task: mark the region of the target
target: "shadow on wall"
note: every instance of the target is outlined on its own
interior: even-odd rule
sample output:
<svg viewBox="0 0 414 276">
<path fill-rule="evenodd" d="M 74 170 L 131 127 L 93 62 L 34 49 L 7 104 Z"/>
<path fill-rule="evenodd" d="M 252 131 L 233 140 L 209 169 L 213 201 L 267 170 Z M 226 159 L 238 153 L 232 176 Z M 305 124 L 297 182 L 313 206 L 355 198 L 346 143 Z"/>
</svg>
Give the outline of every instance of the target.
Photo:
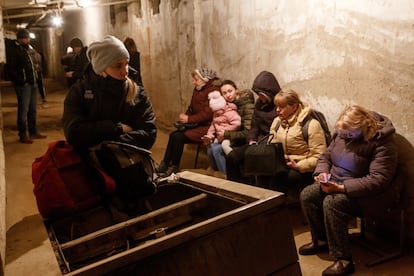
<svg viewBox="0 0 414 276">
<path fill-rule="evenodd" d="M 398 146 L 399 161 L 398 162 L 398 169 L 397 173 L 402 174 L 397 177 L 397 181 L 399 180 L 404 182 L 404 189 L 402 195 L 402 201 L 404 202 L 406 209 L 406 216 L 407 230 L 410 247 L 411 250 L 414 251 L 414 170 L 412 169 L 414 166 L 414 148 L 406 138 L 399 134 L 396 134 L 396 142 Z"/>
</svg>

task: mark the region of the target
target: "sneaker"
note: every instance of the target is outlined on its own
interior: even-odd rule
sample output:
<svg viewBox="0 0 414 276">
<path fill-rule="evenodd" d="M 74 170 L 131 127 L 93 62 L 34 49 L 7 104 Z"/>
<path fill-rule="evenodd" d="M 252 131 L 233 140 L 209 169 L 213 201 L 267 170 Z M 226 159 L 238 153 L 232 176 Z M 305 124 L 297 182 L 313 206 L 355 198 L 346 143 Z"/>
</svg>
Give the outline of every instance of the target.
<svg viewBox="0 0 414 276">
<path fill-rule="evenodd" d="M 20 143 L 28 144 L 32 144 L 34 142 L 27 136 L 23 137 L 22 136 L 19 140 Z"/>
<path fill-rule="evenodd" d="M 170 166 L 169 166 L 167 171 L 165 173 L 166 176 L 170 176 L 171 174 L 179 172 L 178 171 L 178 166 L 176 165 L 172 165 Z"/>
<path fill-rule="evenodd" d="M 167 172 L 168 168 L 168 164 L 164 161 L 162 161 L 158 168 L 157 167 L 156 171 L 158 174 L 165 173 Z"/>
<path fill-rule="evenodd" d="M 33 133 L 35 134 L 30 134 L 30 138 L 33 139 L 44 139 L 48 137 L 45 135 L 43 135 L 39 133 Z"/>
</svg>

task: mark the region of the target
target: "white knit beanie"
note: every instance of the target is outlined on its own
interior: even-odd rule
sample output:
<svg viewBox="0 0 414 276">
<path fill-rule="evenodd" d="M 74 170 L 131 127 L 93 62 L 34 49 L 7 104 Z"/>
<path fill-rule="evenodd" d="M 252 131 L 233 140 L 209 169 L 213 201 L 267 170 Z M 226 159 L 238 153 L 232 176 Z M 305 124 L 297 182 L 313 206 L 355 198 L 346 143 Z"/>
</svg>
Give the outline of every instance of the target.
<svg viewBox="0 0 414 276">
<path fill-rule="evenodd" d="M 92 65 L 94 72 L 99 75 L 108 67 L 117 61 L 123 58 L 127 58 L 129 60 L 130 57 L 128 52 L 122 41 L 113 36 L 108 35 L 101 41 L 92 42 L 89 46 L 87 52 L 87 56 Z"/>
</svg>

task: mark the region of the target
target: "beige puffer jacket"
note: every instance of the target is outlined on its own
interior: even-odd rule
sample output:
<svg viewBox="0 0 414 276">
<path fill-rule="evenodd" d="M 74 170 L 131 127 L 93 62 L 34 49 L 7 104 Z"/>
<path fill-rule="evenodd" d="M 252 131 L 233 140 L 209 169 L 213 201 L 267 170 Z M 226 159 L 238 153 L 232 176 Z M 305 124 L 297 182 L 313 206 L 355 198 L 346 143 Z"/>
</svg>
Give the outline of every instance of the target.
<svg viewBox="0 0 414 276">
<path fill-rule="evenodd" d="M 326 151 L 327 146 L 325 140 L 324 132 L 319 122 L 315 119 L 310 119 L 308 131 L 308 141 L 305 141 L 302 132 L 302 123 L 306 117 L 310 114 L 311 110 L 310 106 L 305 103 L 303 107 L 299 106 L 297 110 L 288 120 L 284 120 L 280 122 L 280 118 L 276 117 L 273 122 L 270 129 L 270 134 L 273 134 L 273 138 L 270 143 L 282 142 L 283 146 L 286 155 L 287 155 L 297 163 L 297 166 L 300 173 L 313 172 L 316 166 L 319 156 Z M 275 131 L 276 125 L 280 125 L 278 129 Z"/>
</svg>

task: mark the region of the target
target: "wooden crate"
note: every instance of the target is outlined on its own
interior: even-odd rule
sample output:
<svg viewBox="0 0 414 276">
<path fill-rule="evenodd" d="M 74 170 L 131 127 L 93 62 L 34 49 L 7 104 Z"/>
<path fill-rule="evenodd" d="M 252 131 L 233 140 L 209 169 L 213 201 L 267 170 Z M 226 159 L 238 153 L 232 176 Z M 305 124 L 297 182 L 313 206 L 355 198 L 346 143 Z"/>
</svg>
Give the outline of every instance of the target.
<svg viewBox="0 0 414 276">
<path fill-rule="evenodd" d="M 190 172 L 182 172 L 178 183 L 160 186 L 158 192 L 145 201 L 149 212 L 115 224 L 109 212 L 104 208 L 93 209 L 78 216 L 45 223 L 63 274 L 68 275 L 301 275 L 296 248 L 283 194 L 276 192 Z"/>
</svg>

